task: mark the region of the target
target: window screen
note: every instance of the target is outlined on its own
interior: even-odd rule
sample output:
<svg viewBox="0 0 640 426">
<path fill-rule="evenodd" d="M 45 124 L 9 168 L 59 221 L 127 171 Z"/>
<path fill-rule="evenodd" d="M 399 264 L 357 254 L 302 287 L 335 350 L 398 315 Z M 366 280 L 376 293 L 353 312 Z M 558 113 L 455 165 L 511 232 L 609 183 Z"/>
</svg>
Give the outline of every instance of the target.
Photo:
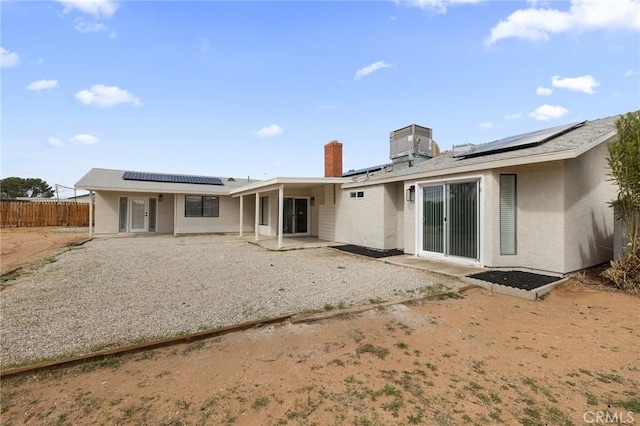
<svg viewBox="0 0 640 426">
<path fill-rule="evenodd" d="M 516 255 L 516 213 L 517 209 L 516 198 L 516 175 L 512 174 L 500 174 L 500 253 L 503 255 Z"/>
</svg>

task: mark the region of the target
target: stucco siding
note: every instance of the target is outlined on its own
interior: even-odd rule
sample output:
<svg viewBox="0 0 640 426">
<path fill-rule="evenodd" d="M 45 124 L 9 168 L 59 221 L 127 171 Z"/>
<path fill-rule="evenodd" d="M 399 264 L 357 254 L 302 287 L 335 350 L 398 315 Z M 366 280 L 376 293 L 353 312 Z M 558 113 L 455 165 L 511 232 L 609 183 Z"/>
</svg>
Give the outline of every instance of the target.
<svg viewBox="0 0 640 426">
<path fill-rule="evenodd" d="M 565 273 L 585 268 L 611 260 L 613 256 L 614 210 L 607 204 L 614 199 L 616 194 L 616 186 L 608 180 L 607 145 L 603 143 L 575 159 L 566 161 L 564 178 L 565 192 L 565 204 L 566 216 L 564 233 L 565 245 Z"/>
<path fill-rule="evenodd" d="M 239 231 L 239 199 L 226 196 L 219 197 L 219 217 L 185 217 L 185 195 L 179 194 L 176 197 L 176 208 L 175 215 L 176 219 L 175 234 L 204 233 L 210 233 L 217 232 L 234 233 Z"/>
<path fill-rule="evenodd" d="M 383 197 L 383 233 L 382 237 L 383 249 L 394 249 L 398 247 L 398 211 L 402 209 L 398 204 L 398 194 L 400 191 L 398 183 L 390 183 L 383 186 L 384 190 Z"/>
<path fill-rule="evenodd" d="M 336 195 L 336 241 L 345 243 L 380 249 L 384 248 L 384 211 L 382 207 L 386 193 L 382 185 L 339 191 Z M 351 198 L 350 192 L 363 192 L 363 198 Z"/>
<path fill-rule="evenodd" d="M 405 254 L 416 254 L 416 248 L 417 232 L 419 232 L 416 228 L 416 224 L 418 208 L 416 201 L 411 202 L 405 200 L 404 203 L 403 226 L 403 245 Z M 404 184 L 404 194 L 412 185 L 416 186 L 416 181 L 406 181 Z"/>
<path fill-rule="evenodd" d="M 491 246 L 485 261 L 485 266 L 499 268 L 521 268 L 562 274 L 565 270 L 564 257 L 565 250 L 564 243 L 565 215 L 564 206 L 564 165 L 561 161 L 533 165 L 494 170 L 491 188 L 491 204 L 486 206 L 486 211 L 491 220 L 491 232 L 488 236 L 491 241 Z M 500 220 L 499 209 L 500 191 L 499 178 L 501 173 L 516 174 L 517 178 L 516 195 L 517 199 L 516 228 L 516 255 L 500 255 Z"/>
<path fill-rule="evenodd" d="M 404 222 L 405 200 L 405 194 L 404 185 L 401 181 L 396 184 L 396 198 L 395 203 L 396 209 L 395 213 L 396 217 L 396 237 L 395 248 L 400 249 L 404 249 Z"/>
<path fill-rule="evenodd" d="M 109 191 L 97 191 L 95 199 L 96 218 L 95 231 L 96 234 L 104 234 L 119 233 L 119 197 L 138 198 L 156 198 L 157 202 L 157 212 L 156 233 L 173 233 L 174 222 L 173 215 L 173 194 L 163 194 L 163 199 L 161 202 L 156 194 L 142 193 L 121 193 Z"/>
<path fill-rule="evenodd" d="M 97 234 L 118 233 L 119 229 L 118 214 L 118 194 L 116 193 L 100 191 L 95 193 L 95 233 Z"/>
<path fill-rule="evenodd" d="M 380 185 L 348 190 L 343 190 L 336 193 L 335 228 L 335 241 L 379 249 L 394 249 L 398 247 L 398 239 L 402 238 L 398 232 L 399 213 L 403 210 L 403 206 L 398 204 L 401 200 L 400 194 L 403 188 L 402 183 L 393 183 Z M 363 197 L 352 197 L 351 192 L 363 192 Z M 331 214 L 326 205 L 323 210 L 328 218 Z"/>
</svg>

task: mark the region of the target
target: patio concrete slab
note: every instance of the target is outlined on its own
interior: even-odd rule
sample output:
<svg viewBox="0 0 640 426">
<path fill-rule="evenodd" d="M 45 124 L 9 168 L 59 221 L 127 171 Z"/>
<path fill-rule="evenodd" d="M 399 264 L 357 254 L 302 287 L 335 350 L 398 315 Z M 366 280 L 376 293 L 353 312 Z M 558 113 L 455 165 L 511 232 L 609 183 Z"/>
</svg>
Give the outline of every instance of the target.
<svg viewBox="0 0 640 426">
<path fill-rule="evenodd" d="M 280 250 L 303 249 L 342 245 L 341 243 L 337 243 L 333 241 L 322 240 L 316 237 L 288 237 L 283 239 L 282 248 L 278 248 L 278 238 L 262 239 L 254 243 L 269 250 Z"/>
<path fill-rule="evenodd" d="M 427 271 L 455 277 L 463 277 L 468 275 L 486 271 L 486 269 L 479 267 L 446 262 L 423 258 L 411 255 L 400 255 L 379 259 L 381 261 L 392 264 L 397 265 L 415 268 Z"/>
</svg>

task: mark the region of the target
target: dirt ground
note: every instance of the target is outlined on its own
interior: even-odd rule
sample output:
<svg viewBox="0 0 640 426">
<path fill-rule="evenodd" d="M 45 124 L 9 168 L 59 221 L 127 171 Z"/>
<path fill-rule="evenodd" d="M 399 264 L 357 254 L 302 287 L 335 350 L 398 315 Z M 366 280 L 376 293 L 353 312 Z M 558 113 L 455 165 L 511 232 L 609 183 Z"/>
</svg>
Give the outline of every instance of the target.
<svg viewBox="0 0 640 426">
<path fill-rule="evenodd" d="M 264 327 L 182 345 L 114 358 L 71 369 L 5 380 L 0 383 L 0 421 L 1 425 L 34 424 L 82 425 L 87 424 L 147 424 L 162 425 L 225 424 L 254 425 L 295 424 L 343 425 L 433 424 L 437 425 L 488 424 L 557 425 L 605 423 L 632 424 L 640 422 L 640 299 L 600 288 L 593 274 L 568 281 L 541 301 L 527 301 L 474 289 L 466 291 L 463 298 L 393 306 L 317 322 Z M 87 238 L 87 233 L 55 232 L 57 228 L 2 229 L 2 272 L 32 263 L 39 257 L 52 255 L 70 243 Z"/>
<path fill-rule="evenodd" d="M 49 256 L 54 254 L 70 244 L 81 241 L 88 238 L 88 227 L 86 232 L 66 232 L 76 230 L 79 228 L 68 229 L 57 227 L 42 227 L 32 228 L 29 227 L 25 228 L 4 228 L 0 229 L 0 242 L 1 250 L 0 273 L 3 274 L 19 267 L 23 267 L 39 258 Z"/>
<path fill-rule="evenodd" d="M 475 424 L 569 425 L 594 424 L 597 419 L 616 419 L 608 423 L 629 424 L 640 422 L 640 299 L 630 296 L 597 288 L 585 277 L 562 284 L 543 300 L 527 301 L 478 289 L 467 290 L 461 299 L 450 299 L 376 309 L 363 314 L 337 317 L 319 322 L 262 327 L 207 340 L 115 358 L 66 370 L 6 380 L 2 383 L 1 424 L 34 424 L 271 425 L 384 425 L 403 424 L 452 425 Z"/>
</svg>

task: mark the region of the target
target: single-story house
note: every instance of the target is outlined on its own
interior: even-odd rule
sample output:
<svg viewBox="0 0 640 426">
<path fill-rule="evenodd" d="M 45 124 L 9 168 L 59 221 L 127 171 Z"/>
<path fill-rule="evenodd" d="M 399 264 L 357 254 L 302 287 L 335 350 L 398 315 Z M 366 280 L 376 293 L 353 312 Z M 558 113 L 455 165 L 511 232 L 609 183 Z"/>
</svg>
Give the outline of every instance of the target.
<svg viewBox="0 0 640 426">
<path fill-rule="evenodd" d="M 440 153 L 429 128 L 412 125 L 390 133 L 390 164 L 342 173 L 342 144 L 334 140 L 325 146 L 325 177 L 309 178 L 277 177 L 266 181 L 133 172 L 120 170 L 92 169 L 75 186 L 95 193 L 96 233 L 154 232 L 179 234 L 221 232 L 254 233 L 256 238 L 279 238 L 302 235 L 377 249 L 401 249 L 413 255 L 492 268 L 527 270 L 562 275 L 607 261 L 613 256 L 613 212 L 607 203 L 616 197 L 616 188 L 607 175 L 607 144 L 616 138 L 615 116 L 596 120 L 574 123 L 519 135 L 477 146 L 465 145 Z"/>
</svg>

